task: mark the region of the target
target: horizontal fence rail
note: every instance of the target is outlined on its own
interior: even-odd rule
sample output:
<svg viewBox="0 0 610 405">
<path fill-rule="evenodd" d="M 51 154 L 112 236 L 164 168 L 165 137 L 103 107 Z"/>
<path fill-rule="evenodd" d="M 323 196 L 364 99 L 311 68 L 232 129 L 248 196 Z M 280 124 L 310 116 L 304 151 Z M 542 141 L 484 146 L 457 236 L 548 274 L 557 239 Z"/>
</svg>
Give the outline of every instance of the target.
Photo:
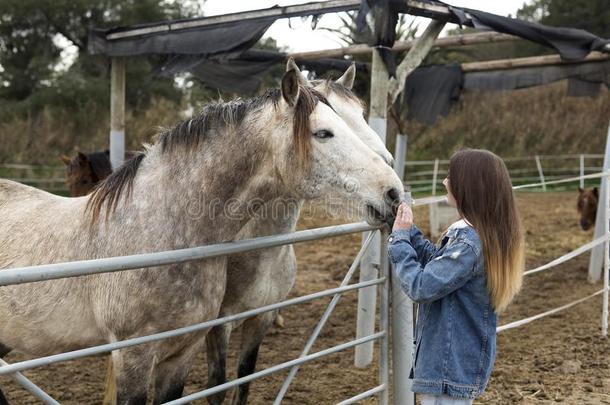
<svg viewBox="0 0 610 405">
<path fill-rule="evenodd" d="M 7 269 L 0 272 L 0 285 L 16 284 L 95 274 L 166 265 L 221 256 L 231 254 L 278 246 L 379 229 L 364 222 L 298 231 L 291 234 L 276 235 L 257 238 L 175 250 L 118 257 L 69 262 Z"/>
<path fill-rule="evenodd" d="M 385 278 L 377 279 L 319 292 L 273 304 L 236 314 L 173 330 L 101 345 L 24 361 L 0 367 L 0 375 L 10 374 L 16 372 L 64 361 L 102 354 L 132 346 L 149 343 L 203 330 L 223 324 L 237 321 L 267 312 L 281 309 L 286 307 L 311 301 L 316 299 L 354 290 L 382 284 L 385 282 Z"/>
</svg>

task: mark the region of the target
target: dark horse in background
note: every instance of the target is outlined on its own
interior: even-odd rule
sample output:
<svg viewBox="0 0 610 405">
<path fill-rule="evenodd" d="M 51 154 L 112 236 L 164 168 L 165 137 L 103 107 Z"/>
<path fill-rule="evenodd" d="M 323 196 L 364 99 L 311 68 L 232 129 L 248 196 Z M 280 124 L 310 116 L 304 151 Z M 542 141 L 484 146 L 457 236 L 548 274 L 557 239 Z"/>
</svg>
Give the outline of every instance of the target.
<svg viewBox="0 0 610 405">
<path fill-rule="evenodd" d="M 584 189 L 579 187 L 579 194 L 577 204 L 577 209 L 580 216 L 580 225 L 583 230 L 588 230 L 595 224 L 599 195 L 598 188 L 596 187 L 589 189 Z"/>
<path fill-rule="evenodd" d="M 69 189 L 71 197 L 85 196 L 101 181 L 110 175 L 112 171 L 110 160 L 109 150 L 104 150 L 86 154 L 79 152 L 71 158 L 63 155 L 59 158 L 66 166 L 66 183 Z M 134 152 L 126 152 L 125 160 L 129 160 L 134 156 Z"/>
</svg>

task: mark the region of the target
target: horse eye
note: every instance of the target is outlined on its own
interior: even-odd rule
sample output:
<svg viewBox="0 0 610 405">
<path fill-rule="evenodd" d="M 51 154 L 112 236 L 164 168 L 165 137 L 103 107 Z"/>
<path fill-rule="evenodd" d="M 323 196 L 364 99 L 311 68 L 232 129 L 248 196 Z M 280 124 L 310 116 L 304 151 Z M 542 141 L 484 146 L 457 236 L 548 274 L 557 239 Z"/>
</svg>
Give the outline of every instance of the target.
<svg viewBox="0 0 610 405">
<path fill-rule="evenodd" d="M 321 139 L 331 138 L 335 135 L 331 132 L 326 130 L 319 130 L 321 131 L 316 131 L 314 134 L 314 136 Z"/>
</svg>

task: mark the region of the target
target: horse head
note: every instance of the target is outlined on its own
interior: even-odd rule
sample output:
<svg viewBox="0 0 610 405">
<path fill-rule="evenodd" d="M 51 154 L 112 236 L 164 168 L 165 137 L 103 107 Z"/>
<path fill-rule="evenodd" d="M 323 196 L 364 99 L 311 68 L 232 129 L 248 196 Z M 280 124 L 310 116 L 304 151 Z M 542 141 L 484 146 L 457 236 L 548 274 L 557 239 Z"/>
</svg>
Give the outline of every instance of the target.
<svg viewBox="0 0 610 405">
<path fill-rule="evenodd" d="M 293 59 L 291 57 L 287 63 L 287 70 L 292 69 L 298 72 L 300 83 L 312 87 L 324 95 L 328 100 L 335 111 L 343 120 L 352 131 L 370 148 L 379 155 L 388 165 L 393 166 L 393 156 L 387 149 L 384 143 L 379 136 L 368 124 L 365 117 L 366 111 L 364 102 L 352 92 L 356 73 L 356 67 L 353 63 L 338 80 L 316 80 L 310 81 L 301 73 Z"/>
<path fill-rule="evenodd" d="M 599 195 L 597 186 L 591 189 L 584 189 L 579 187 L 579 194 L 577 202 L 577 209 L 580 216 L 580 225 L 583 230 L 589 230 L 595 223 Z"/>
<path fill-rule="evenodd" d="M 306 162 L 297 171 L 289 160 L 284 162 L 285 166 L 278 169 L 284 174 L 284 180 L 288 180 L 297 196 L 304 199 L 335 198 L 344 203 L 348 213 L 356 212 L 370 223 L 378 224 L 392 221 L 404 186 L 387 162 L 392 158 L 383 157 L 385 148 L 373 131 L 370 143 L 363 142 L 362 133 L 370 134 L 367 129 L 356 134 L 324 94 L 306 84 L 299 70 L 289 67 L 282 80 L 283 109 L 287 115 L 294 115 L 293 132 L 289 147 L 296 152 L 296 162 Z M 370 146 L 375 138 L 380 146 L 376 152 Z M 362 127 L 362 123 L 355 119 L 351 126 Z M 306 111 L 302 110 L 304 104 L 308 105 Z M 337 101 L 336 105 L 346 105 Z M 299 174 L 304 178 L 298 179 Z"/>
<path fill-rule="evenodd" d="M 78 152 L 74 157 L 70 158 L 64 155 L 59 158 L 66 166 L 66 183 L 69 189 L 71 197 L 83 196 L 89 193 L 95 184 L 94 173 L 88 158 L 85 154 Z"/>
</svg>

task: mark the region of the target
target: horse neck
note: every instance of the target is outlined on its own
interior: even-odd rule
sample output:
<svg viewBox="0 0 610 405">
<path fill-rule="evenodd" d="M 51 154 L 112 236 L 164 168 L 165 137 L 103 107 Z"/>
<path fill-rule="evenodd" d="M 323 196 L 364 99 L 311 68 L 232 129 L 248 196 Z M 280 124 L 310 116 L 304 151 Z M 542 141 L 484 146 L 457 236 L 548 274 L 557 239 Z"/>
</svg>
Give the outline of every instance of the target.
<svg viewBox="0 0 610 405">
<path fill-rule="evenodd" d="M 256 211 L 250 221 L 240 231 L 240 238 L 248 238 L 294 232 L 297 224 L 304 201 L 290 198 L 276 198 L 266 204 Z"/>
<path fill-rule="evenodd" d="M 203 143 L 196 151 L 172 151 L 162 152 L 159 145 L 154 146 L 142 163 L 141 172 L 134 183 L 133 198 L 142 201 L 139 208 L 146 207 L 138 213 L 133 212 L 141 218 L 142 214 L 151 216 L 149 222 L 170 223 L 174 234 L 181 240 L 176 245 L 190 245 L 232 240 L 252 215 L 251 208 L 248 204 L 254 201 L 265 203 L 280 196 L 280 186 L 273 175 L 274 171 L 270 166 L 269 151 L 262 141 L 254 138 L 262 134 L 250 133 L 247 138 L 238 139 L 229 136 Z"/>
</svg>

